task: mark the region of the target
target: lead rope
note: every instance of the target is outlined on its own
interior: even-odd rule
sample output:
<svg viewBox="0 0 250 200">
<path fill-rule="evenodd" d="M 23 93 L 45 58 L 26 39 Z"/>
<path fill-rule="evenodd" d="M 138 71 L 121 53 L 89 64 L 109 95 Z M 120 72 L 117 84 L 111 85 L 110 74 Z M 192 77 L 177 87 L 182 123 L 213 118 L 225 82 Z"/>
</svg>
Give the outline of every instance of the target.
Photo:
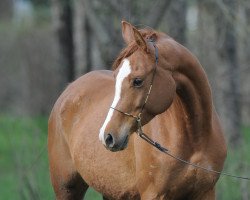
<svg viewBox="0 0 250 200">
<path fill-rule="evenodd" d="M 212 170 L 214 169 L 209 169 L 200 165 L 193 163 L 192 163 L 181 158 L 173 154 L 166 148 L 162 146 L 157 142 L 153 140 L 149 137 L 142 131 L 141 118 L 137 118 L 138 129 L 137 130 L 137 135 L 139 136 L 148 143 L 156 148 L 160 151 L 169 156 L 187 165 L 189 165 L 195 168 L 198 168 L 203 170 L 204 171 L 205 171 L 217 174 L 222 175 L 239 179 L 242 179 L 250 181 L 250 179 L 249 177 L 245 177 L 239 176 L 234 175 L 220 171 Z"/>
</svg>

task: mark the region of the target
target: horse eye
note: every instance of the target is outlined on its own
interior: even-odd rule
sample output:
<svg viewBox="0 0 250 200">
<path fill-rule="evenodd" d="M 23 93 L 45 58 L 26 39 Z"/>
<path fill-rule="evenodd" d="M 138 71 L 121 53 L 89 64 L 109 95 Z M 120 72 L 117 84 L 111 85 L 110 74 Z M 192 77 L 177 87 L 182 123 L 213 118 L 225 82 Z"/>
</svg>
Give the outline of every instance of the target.
<svg viewBox="0 0 250 200">
<path fill-rule="evenodd" d="M 136 87 L 141 87 L 143 84 L 143 80 L 139 78 L 135 78 L 133 81 L 133 86 Z"/>
</svg>

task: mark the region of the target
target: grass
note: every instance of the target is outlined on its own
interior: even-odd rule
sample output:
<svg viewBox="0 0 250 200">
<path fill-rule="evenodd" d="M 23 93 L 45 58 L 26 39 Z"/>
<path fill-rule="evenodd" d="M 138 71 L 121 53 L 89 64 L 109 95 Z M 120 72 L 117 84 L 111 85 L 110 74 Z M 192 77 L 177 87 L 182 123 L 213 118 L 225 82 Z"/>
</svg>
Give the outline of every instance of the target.
<svg viewBox="0 0 250 200">
<path fill-rule="evenodd" d="M 16 199 L 14 200 L 28 199 L 45 200 L 54 199 L 54 194 L 50 183 L 48 169 L 47 148 L 46 150 L 47 136 L 47 117 L 23 118 L 0 116 L 0 189 L 1 199 Z M 239 175 L 249 176 L 250 166 L 250 158 L 249 154 L 250 150 L 250 128 L 245 127 L 243 130 L 243 144 L 237 151 L 232 149 L 234 147 L 229 148 L 228 157 L 226 162 L 224 171 L 234 174 Z M 225 177 L 221 177 L 217 186 L 217 198 L 221 200 L 232 200 L 243 199 L 243 195 L 248 200 L 250 196 L 250 183 L 246 181 Z M 92 189 L 89 189 L 86 195 L 85 199 L 90 200 L 97 200 L 102 199 L 100 194 L 99 194 Z"/>
<path fill-rule="evenodd" d="M 48 170 L 47 147 L 47 117 L 27 118 L 6 117 L 0 116 L 0 185 L 1 185 L 0 189 L 1 199 L 16 199 L 14 200 L 28 199 L 45 200 L 54 199 L 54 194 L 50 182 Z M 101 196 L 92 189 L 89 189 L 86 195 L 87 200 L 101 199 Z"/>
<path fill-rule="evenodd" d="M 53 194 L 51 189 L 49 186 L 48 164 L 46 150 L 46 118 L 28 119 L 22 118 L 0 117 L 0 178 L 0 185 L 1 185 L 6 187 L 0 187 L 1 196 L 5 199 L 29 199 L 33 198 L 44 199 L 53 199 Z"/>
<path fill-rule="evenodd" d="M 224 168 L 224 172 L 239 176 L 250 177 L 249 173 L 250 169 L 250 154 L 249 156 L 250 148 L 250 127 L 244 127 L 242 130 L 242 135 L 243 139 L 241 147 L 240 146 L 237 150 L 232 146 L 228 146 L 228 153 Z M 250 199 L 250 181 L 237 179 L 229 177 L 226 177 L 222 176 L 219 180 L 217 186 L 217 198 L 221 200 L 227 200 Z"/>
</svg>

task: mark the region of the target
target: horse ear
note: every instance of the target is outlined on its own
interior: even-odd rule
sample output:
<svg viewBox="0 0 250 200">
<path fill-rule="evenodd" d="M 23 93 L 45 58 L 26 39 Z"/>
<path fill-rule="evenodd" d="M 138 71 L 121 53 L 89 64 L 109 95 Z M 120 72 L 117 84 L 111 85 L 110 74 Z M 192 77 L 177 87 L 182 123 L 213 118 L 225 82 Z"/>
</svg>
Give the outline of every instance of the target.
<svg viewBox="0 0 250 200">
<path fill-rule="evenodd" d="M 146 42 L 139 31 L 133 26 L 129 23 L 125 21 L 122 21 L 122 34 L 125 42 L 128 44 L 134 41 L 135 41 L 140 48 L 146 51 L 148 51 L 147 45 Z"/>
<path fill-rule="evenodd" d="M 125 21 L 122 21 L 122 34 L 124 41 L 128 44 L 132 42 L 133 40 L 134 42 L 133 27 L 130 23 L 129 23 Z"/>
<path fill-rule="evenodd" d="M 146 41 L 144 39 L 141 34 L 137 29 L 133 27 L 133 29 L 134 37 L 135 41 L 140 48 L 147 52 L 148 52 L 148 49 Z"/>
</svg>

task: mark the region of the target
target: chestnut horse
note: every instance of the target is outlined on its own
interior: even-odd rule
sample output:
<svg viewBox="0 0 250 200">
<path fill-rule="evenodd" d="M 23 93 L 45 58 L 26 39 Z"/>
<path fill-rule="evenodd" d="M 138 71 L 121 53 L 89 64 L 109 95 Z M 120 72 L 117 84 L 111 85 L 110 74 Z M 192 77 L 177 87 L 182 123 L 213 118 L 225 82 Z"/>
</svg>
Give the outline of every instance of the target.
<svg viewBox="0 0 250 200">
<path fill-rule="evenodd" d="M 122 22 L 122 34 L 127 46 L 119 55 L 113 65 L 114 71 L 94 71 L 84 75 L 69 85 L 56 102 L 50 116 L 49 123 L 48 146 L 51 180 L 57 199 L 82 199 L 89 186 L 101 193 L 105 199 L 140 199 L 144 200 L 159 199 L 185 199 L 210 200 L 215 199 L 215 185 L 219 177 L 218 174 L 208 172 L 182 163 L 163 153 L 143 140 L 134 133 L 137 129 L 137 117 L 140 112 L 142 128 L 147 135 L 170 149 L 171 153 L 197 165 L 203 166 L 213 170 L 221 171 L 226 157 L 226 145 L 217 115 L 212 100 L 211 91 L 206 74 L 197 59 L 184 47 L 165 34 L 148 29 L 138 30 L 127 22 Z"/>
</svg>

